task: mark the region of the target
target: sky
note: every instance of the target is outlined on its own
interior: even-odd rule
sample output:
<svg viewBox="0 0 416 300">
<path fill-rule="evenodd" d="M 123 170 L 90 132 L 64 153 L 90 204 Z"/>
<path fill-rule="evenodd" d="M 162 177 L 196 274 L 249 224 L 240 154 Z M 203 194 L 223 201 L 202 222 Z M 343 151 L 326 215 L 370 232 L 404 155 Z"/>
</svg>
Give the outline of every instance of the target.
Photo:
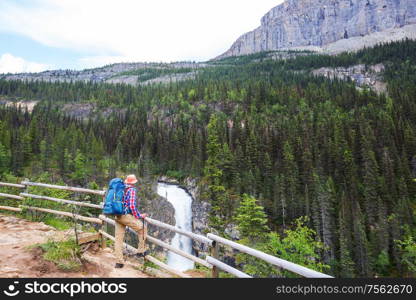
<svg viewBox="0 0 416 300">
<path fill-rule="evenodd" d="M 189 61 L 205 61 L 224 53 L 239 36 L 260 26 L 260 18 L 283 0 L 166 0 L 0 0 L 0 73 L 37 72 L 50 69 L 81 69 L 97 67 L 118 62 L 158 62 Z"/>
</svg>

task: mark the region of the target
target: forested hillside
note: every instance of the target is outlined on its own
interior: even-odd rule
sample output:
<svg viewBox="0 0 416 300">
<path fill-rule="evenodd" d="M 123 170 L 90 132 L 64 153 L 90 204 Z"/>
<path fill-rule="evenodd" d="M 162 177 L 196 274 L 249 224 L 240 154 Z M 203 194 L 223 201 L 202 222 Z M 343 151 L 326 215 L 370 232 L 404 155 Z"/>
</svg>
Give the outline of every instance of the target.
<svg viewBox="0 0 416 300">
<path fill-rule="evenodd" d="M 245 194 L 255 197 L 266 212 L 268 224 L 262 224 L 261 230 L 282 233 L 294 220 L 303 216 L 307 225 L 316 232 L 315 240 L 324 246 L 319 251 L 319 259 L 331 267 L 327 272 L 339 276 L 416 276 L 416 70 L 416 42 L 407 40 L 338 56 L 304 55 L 285 60 L 273 60 L 265 53 L 210 62 L 211 66 L 200 71 L 194 79 L 176 83 L 139 86 L 100 84 L 79 82 L 68 83 L 29 82 L 0 80 L 0 100 L 41 100 L 32 113 L 0 106 L 0 178 L 15 176 L 34 178 L 45 172 L 57 180 L 83 185 L 94 183 L 103 185 L 118 172 L 138 172 L 141 176 L 168 175 L 182 179 L 189 176 L 200 179 L 200 185 L 206 187 L 203 197 L 212 204 L 210 225 L 221 232 L 228 223 L 238 222 L 234 216 L 244 213 L 239 204 Z M 353 83 L 311 76 L 309 70 L 322 67 L 350 66 L 360 63 L 370 65 L 381 63 L 385 65 L 384 79 L 388 84 L 388 95 L 379 95 L 367 89 L 359 90 Z M 62 113 L 62 106 L 69 103 L 94 104 L 94 113 L 87 119 Z"/>
</svg>

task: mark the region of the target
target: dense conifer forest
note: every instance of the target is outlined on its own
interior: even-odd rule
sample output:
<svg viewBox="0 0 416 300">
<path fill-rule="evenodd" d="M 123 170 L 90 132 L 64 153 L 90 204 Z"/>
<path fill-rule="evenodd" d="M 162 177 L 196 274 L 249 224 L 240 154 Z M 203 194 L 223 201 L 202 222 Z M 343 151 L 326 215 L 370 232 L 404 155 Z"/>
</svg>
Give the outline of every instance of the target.
<svg viewBox="0 0 416 300">
<path fill-rule="evenodd" d="M 143 177 L 166 175 L 180 179 L 196 177 L 204 188 L 202 197 L 211 204 L 210 226 L 222 233 L 227 224 L 244 220 L 243 215 L 257 210 L 257 205 L 263 207 L 265 222 L 253 223 L 257 236 L 246 236 L 253 244 L 265 231 L 280 233 L 289 229 L 296 220 L 315 232 L 313 241 L 318 243 L 319 258 L 328 268 L 323 270 L 336 276 L 351 277 L 416 276 L 416 41 L 406 40 L 359 51 L 332 56 L 311 54 L 286 60 L 273 60 L 265 53 L 210 62 L 208 68 L 200 69 L 195 79 L 175 83 L 136 86 L 86 83 L 82 82 L 64 83 L 30 82 L 0 80 L 0 99 L 40 101 L 31 113 L 17 108 L 0 106 L 0 178 L 5 181 L 13 176 L 35 178 L 47 172 L 55 182 L 62 180 L 69 184 L 105 186 L 109 178 L 134 172 Z M 359 89 L 350 81 L 331 80 L 310 75 L 309 71 L 322 67 L 352 66 L 358 64 L 374 65 L 378 63 L 385 64 L 384 80 L 388 83 L 388 93 L 380 95 L 368 89 Z M 95 112 L 87 119 L 64 113 L 62 109 L 66 104 L 92 104 Z M 257 199 L 253 205 L 249 199 Z"/>
</svg>

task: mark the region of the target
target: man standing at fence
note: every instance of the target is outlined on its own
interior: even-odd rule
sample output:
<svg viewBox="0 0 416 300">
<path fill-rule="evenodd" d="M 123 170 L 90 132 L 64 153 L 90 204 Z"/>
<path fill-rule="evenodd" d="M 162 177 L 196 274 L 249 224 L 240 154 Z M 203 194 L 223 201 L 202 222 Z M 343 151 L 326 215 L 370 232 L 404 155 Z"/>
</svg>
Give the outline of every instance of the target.
<svg viewBox="0 0 416 300">
<path fill-rule="evenodd" d="M 124 192 L 123 203 L 125 214 L 123 215 L 116 216 L 115 237 L 115 253 L 117 261 L 115 268 L 122 268 L 124 265 L 124 259 L 122 251 L 126 227 L 127 226 L 136 231 L 138 236 L 138 250 L 137 257 L 143 257 L 148 255 L 147 244 L 146 246 L 147 227 L 144 221 L 148 215 L 140 213 L 137 208 L 137 188 L 134 186 L 138 181 L 135 175 L 128 175 L 125 180 L 126 187 Z"/>
</svg>

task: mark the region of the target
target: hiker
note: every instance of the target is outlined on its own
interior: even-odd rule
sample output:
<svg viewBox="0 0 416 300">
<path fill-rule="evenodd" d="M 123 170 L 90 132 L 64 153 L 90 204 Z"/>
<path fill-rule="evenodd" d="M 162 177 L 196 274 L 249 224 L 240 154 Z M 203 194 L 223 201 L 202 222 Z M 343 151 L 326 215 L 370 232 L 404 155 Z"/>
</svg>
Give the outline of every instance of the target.
<svg viewBox="0 0 416 300">
<path fill-rule="evenodd" d="M 124 239 L 126 226 L 130 227 L 137 232 L 138 238 L 138 247 L 136 257 L 144 257 L 149 254 L 146 246 L 147 228 L 144 221 L 148 215 L 140 213 L 137 208 L 137 188 L 134 186 L 138 181 L 135 175 L 128 175 L 124 181 L 125 185 L 123 200 L 124 214 L 116 216 L 115 235 L 115 253 L 117 261 L 115 268 L 121 268 L 124 266 L 124 262 L 123 251 L 122 253 Z"/>
</svg>

